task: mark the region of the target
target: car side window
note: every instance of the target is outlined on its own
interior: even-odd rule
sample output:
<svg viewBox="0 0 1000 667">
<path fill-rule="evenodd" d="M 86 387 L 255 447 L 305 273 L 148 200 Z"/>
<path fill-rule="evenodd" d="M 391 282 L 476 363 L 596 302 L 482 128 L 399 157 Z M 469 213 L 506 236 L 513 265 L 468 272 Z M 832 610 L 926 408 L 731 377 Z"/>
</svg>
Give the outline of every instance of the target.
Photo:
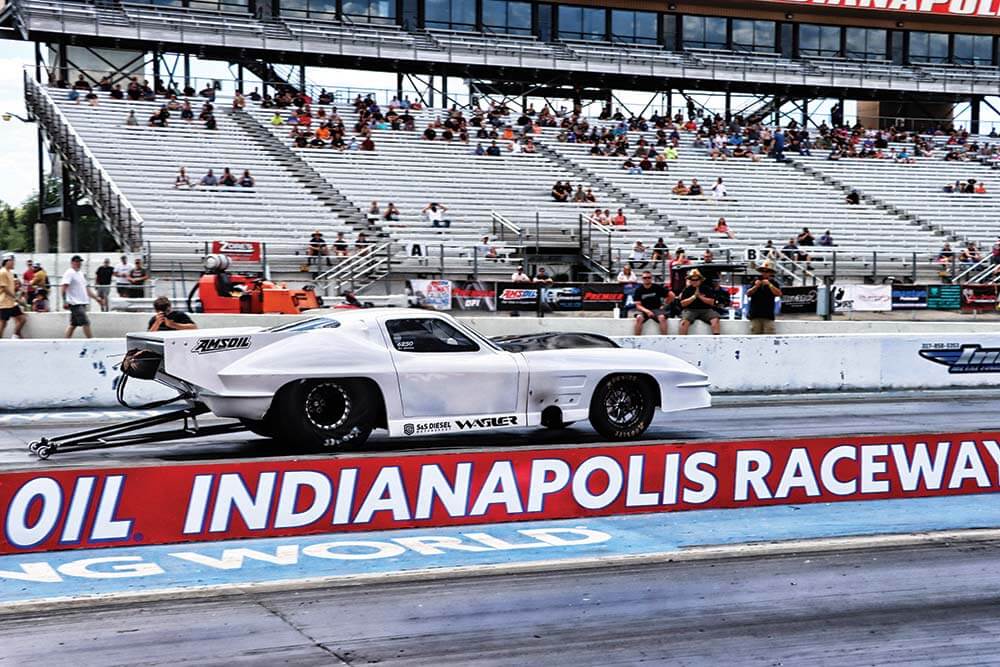
<svg viewBox="0 0 1000 667">
<path fill-rule="evenodd" d="M 474 352 L 480 349 L 478 344 L 448 322 L 435 318 L 408 318 L 388 320 L 385 324 L 394 346 L 399 352 Z"/>
</svg>

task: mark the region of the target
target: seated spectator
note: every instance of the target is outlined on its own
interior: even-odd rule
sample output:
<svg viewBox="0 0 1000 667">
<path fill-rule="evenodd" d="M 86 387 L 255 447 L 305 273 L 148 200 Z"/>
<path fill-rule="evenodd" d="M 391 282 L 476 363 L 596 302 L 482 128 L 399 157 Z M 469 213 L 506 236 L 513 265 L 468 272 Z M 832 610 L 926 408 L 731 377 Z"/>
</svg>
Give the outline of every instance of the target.
<svg viewBox="0 0 1000 667">
<path fill-rule="evenodd" d="M 626 263 L 622 268 L 616 279 L 617 282 L 622 284 L 637 283 L 639 280 L 638 276 L 633 271 L 631 265 Z"/>
<path fill-rule="evenodd" d="M 421 210 L 424 215 L 434 228 L 443 227 L 447 228 L 451 226 L 451 221 L 443 218 L 443 214 L 448 210 L 446 207 L 435 202 L 431 202 Z"/>
<path fill-rule="evenodd" d="M 472 152 L 478 156 L 482 156 L 486 154 L 486 150 L 483 147 L 481 141 L 476 147 Z"/>
<path fill-rule="evenodd" d="M 713 199 L 719 200 L 725 198 L 727 194 L 727 189 L 720 176 L 712 187 L 713 195 Z"/>
<path fill-rule="evenodd" d="M 347 241 L 344 236 L 344 232 L 338 232 L 333 243 L 334 255 L 340 257 L 345 257 L 349 255 L 349 246 Z"/>
<path fill-rule="evenodd" d="M 945 242 L 942 247 L 936 259 L 937 262 L 941 264 L 947 264 L 951 262 L 955 254 L 948 242 Z"/>
<path fill-rule="evenodd" d="M 270 122 L 271 126 L 282 126 L 285 122 L 281 115 L 279 111 L 276 110 L 272 116 Z"/>
<path fill-rule="evenodd" d="M 381 215 L 381 209 L 377 201 L 373 200 L 367 212 L 366 216 L 369 222 L 370 223 L 376 220 L 378 220 Z"/>
<path fill-rule="evenodd" d="M 558 202 L 565 202 L 568 200 L 568 196 L 562 185 L 561 181 L 557 181 L 553 186 L 551 190 L 551 195 L 554 200 Z"/>
<path fill-rule="evenodd" d="M 539 267 L 533 280 L 533 282 L 538 283 L 549 284 L 553 283 L 553 279 L 549 275 L 544 267 Z"/>
<path fill-rule="evenodd" d="M 806 262 L 806 268 L 811 270 L 812 266 L 808 263 L 811 261 L 811 257 L 808 253 L 801 251 L 797 243 L 797 237 L 792 237 L 786 245 L 782 249 L 782 254 L 791 261 L 802 261 Z"/>
<path fill-rule="evenodd" d="M 591 188 L 588 188 L 585 193 L 585 201 L 591 203 L 597 202 L 596 197 Z"/>
<path fill-rule="evenodd" d="M 243 173 L 238 182 L 241 187 L 251 188 L 255 186 L 255 179 L 251 175 L 248 169 L 245 169 Z"/>
<path fill-rule="evenodd" d="M 735 234 L 733 233 L 724 217 L 720 217 L 713 230 L 718 235 L 731 239 L 735 238 Z"/>
<path fill-rule="evenodd" d="M 832 247 L 836 245 L 831 234 L 830 230 L 826 230 L 821 236 L 819 240 L 818 245 L 826 247 Z"/>
<path fill-rule="evenodd" d="M 477 251 L 480 257 L 487 259 L 497 259 L 497 248 L 492 244 L 489 235 L 482 237 Z"/>
<path fill-rule="evenodd" d="M 675 186 L 671 190 L 672 194 L 679 196 L 684 196 L 688 195 L 690 191 L 688 187 L 685 185 L 683 180 L 679 180 Z"/>
<path fill-rule="evenodd" d="M 383 215 L 383 220 L 388 221 L 399 221 L 400 212 L 394 203 L 390 202 L 387 207 Z"/>
<path fill-rule="evenodd" d="M 115 84 L 111 90 L 109 94 L 112 99 L 120 100 L 124 99 L 125 95 L 122 89 L 120 84 Z"/>
<path fill-rule="evenodd" d="M 852 205 L 860 205 L 860 196 L 857 190 L 853 190 L 845 196 L 845 200 L 847 204 Z"/>
<path fill-rule="evenodd" d="M 149 117 L 148 125 L 152 127 L 166 127 L 170 114 L 165 104 L 160 109 Z"/>
<path fill-rule="evenodd" d="M 659 153 L 656 158 L 654 165 L 654 170 L 663 172 L 668 171 L 668 167 L 666 158 L 663 153 Z"/>
<path fill-rule="evenodd" d="M 659 237 L 652 249 L 652 261 L 656 262 L 670 259 L 669 249 L 665 243 L 663 237 Z"/>
<path fill-rule="evenodd" d="M 186 172 L 185 168 L 181 167 L 178 174 L 175 179 L 174 188 L 186 187 L 188 188 L 192 187 L 191 181 Z"/>
<path fill-rule="evenodd" d="M 307 256 L 310 257 L 329 256 L 329 249 L 321 231 L 317 230 L 312 233 L 307 245 Z"/>
<path fill-rule="evenodd" d="M 366 254 L 370 249 L 371 242 L 369 241 L 365 232 L 359 232 L 355 241 L 355 253 L 360 256 Z"/>
<path fill-rule="evenodd" d="M 213 130 L 213 131 L 217 129 L 217 122 L 214 114 L 209 114 L 205 119 L 205 123 L 204 127 L 208 130 Z"/>
<path fill-rule="evenodd" d="M 204 175 L 200 181 L 200 185 L 211 186 L 215 186 L 219 183 L 218 179 L 214 174 L 212 169 L 209 169 L 205 176 Z"/>
<path fill-rule="evenodd" d="M 138 122 L 134 110 L 129 112 L 126 121 L 126 126 L 138 126 Z"/>
<path fill-rule="evenodd" d="M 960 192 L 963 193 L 971 194 L 975 193 L 976 183 L 977 185 L 977 180 L 973 178 L 969 178 L 967 182 L 960 184 Z"/>
<path fill-rule="evenodd" d="M 374 142 L 370 136 L 365 136 L 360 145 L 360 151 L 375 151 L 375 146 Z"/>
<path fill-rule="evenodd" d="M 625 226 L 627 221 L 627 217 L 623 214 L 623 209 L 619 208 L 616 213 L 611 219 L 611 224 L 617 226 Z"/>
<path fill-rule="evenodd" d="M 577 203 L 587 202 L 587 196 L 582 184 L 578 185 L 577 189 L 574 193 L 573 197 L 573 201 Z"/>
<path fill-rule="evenodd" d="M 229 168 L 224 168 L 224 172 L 219 181 L 220 184 L 226 186 L 235 186 L 237 183 L 237 179 L 231 172 Z"/>
<path fill-rule="evenodd" d="M 630 157 L 622 164 L 622 169 L 626 169 L 628 174 L 641 174 L 642 170 L 640 166 L 634 163 Z"/>
<path fill-rule="evenodd" d="M 701 260 L 701 263 L 706 264 L 711 264 L 715 261 L 714 254 L 711 249 L 706 249 L 703 253 Z"/>
<path fill-rule="evenodd" d="M 497 157 L 501 155 L 501 150 L 497 145 L 496 141 L 492 141 L 490 146 L 486 148 L 486 155 L 490 156 Z"/>
<path fill-rule="evenodd" d="M 984 182 L 979 182 L 975 184 L 974 193 L 979 194 L 986 194 L 987 191 Z"/>
<path fill-rule="evenodd" d="M 643 269 L 647 263 L 647 249 L 641 240 L 636 240 L 633 245 L 629 258 L 632 265 L 639 269 Z"/>
<path fill-rule="evenodd" d="M 423 134 L 423 139 L 434 141 L 437 137 L 437 133 L 433 126 L 434 125 L 428 125 Z"/>
<path fill-rule="evenodd" d="M 801 233 L 799 233 L 797 237 L 797 241 L 799 246 L 815 246 L 814 238 L 809 229 L 804 227 Z"/>
<path fill-rule="evenodd" d="M 703 193 L 702 189 L 700 185 L 696 179 L 692 179 L 692 182 L 687 194 L 690 196 L 701 196 Z"/>
<path fill-rule="evenodd" d="M 244 97 L 240 91 L 236 91 L 236 92 L 232 101 L 232 110 L 243 110 L 245 107 L 246 101 Z"/>
<path fill-rule="evenodd" d="M 166 296 L 161 296 L 154 300 L 153 305 L 155 314 L 149 321 L 147 331 L 186 330 L 197 329 L 197 326 L 186 312 L 173 310 L 170 300 Z"/>
<path fill-rule="evenodd" d="M 180 115 L 181 119 L 189 122 L 193 120 L 194 118 L 193 108 L 188 100 L 185 100 L 182 105 Z"/>
<path fill-rule="evenodd" d="M 967 243 L 966 250 L 974 262 L 978 262 L 982 259 L 982 255 L 975 241 L 971 241 Z"/>
<path fill-rule="evenodd" d="M 30 303 L 32 312 L 50 312 L 50 306 L 48 296 L 48 290 L 44 289 L 37 289 Z"/>
</svg>

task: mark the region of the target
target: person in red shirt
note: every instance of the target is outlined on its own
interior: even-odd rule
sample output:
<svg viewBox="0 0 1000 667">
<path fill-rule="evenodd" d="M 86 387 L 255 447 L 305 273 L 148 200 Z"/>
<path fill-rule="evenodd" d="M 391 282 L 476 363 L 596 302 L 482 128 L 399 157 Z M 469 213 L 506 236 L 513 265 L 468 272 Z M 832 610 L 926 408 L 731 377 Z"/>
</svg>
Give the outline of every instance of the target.
<svg viewBox="0 0 1000 667">
<path fill-rule="evenodd" d="M 623 209 L 619 208 L 616 214 L 612 217 L 611 221 L 613 225 L 618 226 L 622 226 L 626 225 L 627 219 L 623 212 Z"/>
</svg>

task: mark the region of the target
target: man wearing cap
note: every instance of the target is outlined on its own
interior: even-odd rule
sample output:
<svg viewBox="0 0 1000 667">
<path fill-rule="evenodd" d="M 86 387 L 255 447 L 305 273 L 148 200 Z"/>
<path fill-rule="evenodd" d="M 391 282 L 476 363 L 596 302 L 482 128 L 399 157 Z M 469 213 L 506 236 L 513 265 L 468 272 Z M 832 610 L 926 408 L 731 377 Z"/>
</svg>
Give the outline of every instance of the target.
<svg viewBox="0 0 1000 667">
<path fill-rule="evenodd" d="M 8 321 L 14 318 L 15 324 L 13 339 L 20 339 L 22 330 L 26 322 L 26 318 L 19 305 L 16 293 L 16 280 L 14 272 L 14 264 L 15 256 L 11 253 L 6 253 L 0 259 L 0 337 L 2 337 Z"/>
<path fill-rule="evenodd" d="M 760 276 L 748 290 L 747 294 L 749 298 L 749 317 L 751 325 L 751 335 L 775 334 L 775 299 L 783 293 L 774 278 L 775 272 L 772 261 L 764 261 L 758 268 Z"/>
<path fill-rule="evenodd" d="M 71 338 L 77 326 L 82 327 L 86 338 L 93 338 L 87 311 L 91 296 L 100 303 L 103 303 L 103 299 L 87 285 L 86 276 L 80 271 L 83 260 L 81 256 L 75 254 L 71 259 L 71 268 L 66 271 L 61 280 L 61 289 L 64 307 L 70 310 L 70 323 L 66 331 L 65 338 Z"/>
<path fill-rule="evenodd" d="M 720 316 L 715 309 L 716 303 L 716 298 L 710 290 L 704 288 L 704 278 L 698 269 L 692 269 L 687 273 L 686 280 L 687 284 L 680 296 L 680 301 L 682 309 L 679 335 L 686 335 L 692 323 L 700 320 L 710 325 L 712 335 L 720 335 Z"/>
</svg>

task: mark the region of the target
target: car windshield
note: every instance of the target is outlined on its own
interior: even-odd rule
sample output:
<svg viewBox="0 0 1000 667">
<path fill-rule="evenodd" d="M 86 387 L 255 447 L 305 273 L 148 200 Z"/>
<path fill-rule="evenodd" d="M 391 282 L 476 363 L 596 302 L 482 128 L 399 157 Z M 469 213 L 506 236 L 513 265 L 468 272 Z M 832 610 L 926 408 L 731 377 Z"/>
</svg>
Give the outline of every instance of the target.
<svg viewBox="0 0 1000 667">
<path fill-rule="evenodd" d="M 299 332 L 327 328 L 337 328 L 341 326 L 339 321 L 333 319 L 322 317 L 317 317 L 280 325 L 263 330 L 266 332 L 280 332 L 295 331 Z"/>
</svg>

